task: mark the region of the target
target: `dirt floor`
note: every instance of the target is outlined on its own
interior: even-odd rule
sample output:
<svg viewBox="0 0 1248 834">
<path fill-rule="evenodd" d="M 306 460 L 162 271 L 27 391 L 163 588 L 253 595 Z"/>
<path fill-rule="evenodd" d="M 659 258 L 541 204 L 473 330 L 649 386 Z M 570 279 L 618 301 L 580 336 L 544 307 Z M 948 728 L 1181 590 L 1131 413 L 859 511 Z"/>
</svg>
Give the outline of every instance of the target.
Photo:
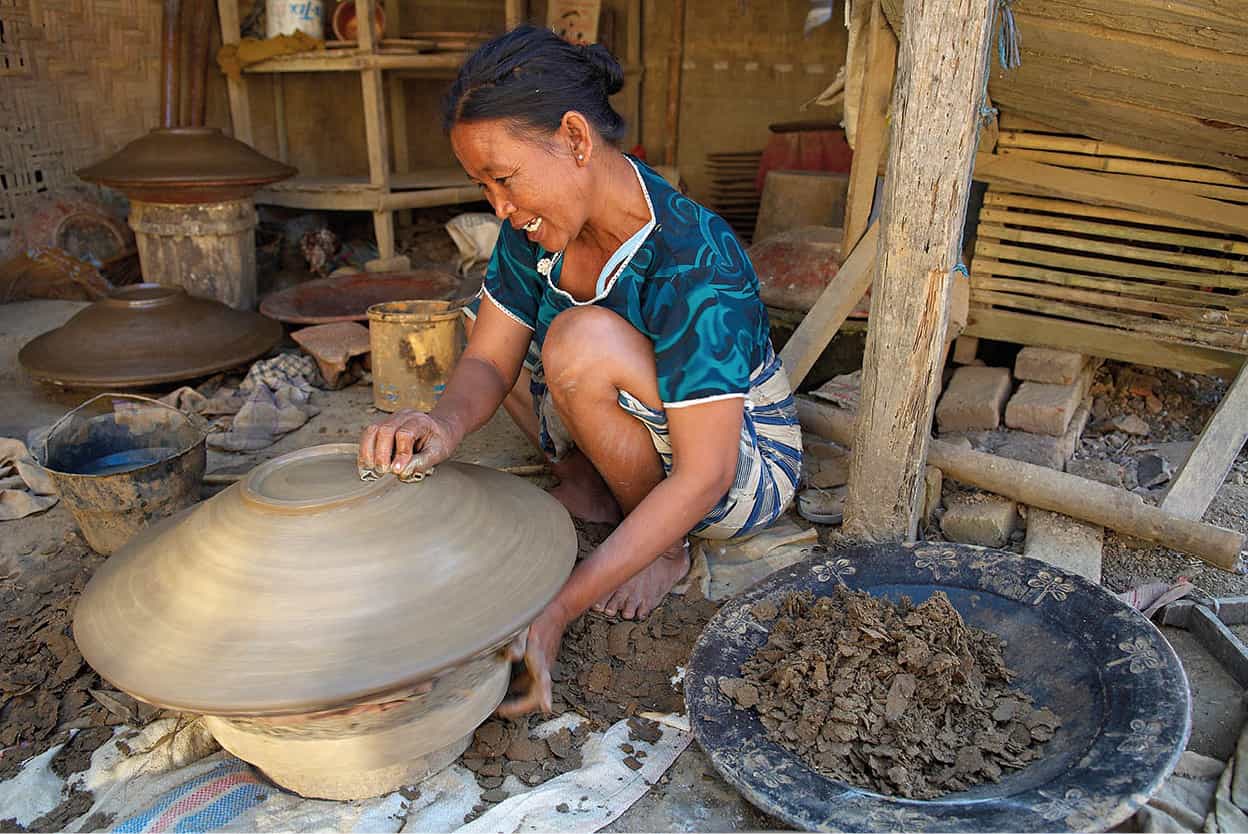
<svg viewBox="0 0 1248 834">
<path fill-rule="evenodd" d="M 155 712 L 116 693 L 81 662 L 67 629 L 77 593 L 101 559 L 84 544 L 64 506 L 58 505 L 44 514 L 0 525 L 0 750 L 0 780 L 26 759 L 80 729 L 59 767 L 77 771 L 113 724 L 149 721 Z M 590 616 L 571 628 L 556 672 L 558 704 L 587 717 L 594 728 L 648 710 L 680 710 L 680 693 L 673 684 L 691 644 L 715 606 L 691 598 L 672 600 L 644 623 L 621 625 Z M 1110 364 L 1101 373 L 1106 413 L 1136 413 L 1151 426 L 1148 437 L 1115 436 L 1116 432 L 1088 432 L 1078 454 L 1132 469 L 1146 453 L 1175 455 L 1182 447 L 1147 448 L 1158 444 L 1191 442 L 1215 405 L 1223 383 L 1208 379 Z M 607 830 L 759 830 L 784 826 L 759 814 L 716 774 L 705 755 L 693 745 L 647 795 Z M 70 302 L 25 302 L 0 306 L 0 436 L 25 438 L 28 432 L 51 422 L 86 396 L 34 385 L 17 370 L 16 351 L 25 341 L 67 319 L 81 306 Z M 574 733 L 544 741 L 529 738 L 530 723 L 490 722 L 465 757 L 482 785 L 493 791 L 509 774 L 529 784 L 575 765 L 580 738 Z M 1184 661 L 1191 680 L 1195 703 L 1192 749 L 1224 759 L 1246 717 L 1242 691 L 1188 633 L 1170 630 L 1167 635 Z M 209 452 L 209 473 L 241 473 L 285 452 L 324 442 L 354 442 L 364 426 L 378 418 L 367 384 L 334 391 L 317 391 L 312 398 L 321 413 L 272 446 L 254 454 Z M 1145 548 L 1107 533 L 1104 584 L 1117 591 L 1144 582 L 1186 576 L 1218 597 L 1248 593 L 1248 578 L 1226 574 L 1163 549 Z M 457 457 L 495 467 L 539 463 L 541 459 L 502 415 L 464 444 Z M 1206 519 L 1248 532 L 1248 460 L 1241 457 Z M 581 530 L 587 547 L 606 531 L 585 527 Z M 640 720 L 634 730 L 640 740 L 651 730 Z M 36 827 L 52 831 L 66 812 L 60 820 L 49 818 Z M 1163 407 L 1155 414 L 1146 395 L 1148 390 Z M 1147 490 L 1154 500 L 1164 489 Z M 834 530 L 820 529 L 825 542 Z M 1140 383 L 1137 372 L 1153 380 Z"/>
</svg>

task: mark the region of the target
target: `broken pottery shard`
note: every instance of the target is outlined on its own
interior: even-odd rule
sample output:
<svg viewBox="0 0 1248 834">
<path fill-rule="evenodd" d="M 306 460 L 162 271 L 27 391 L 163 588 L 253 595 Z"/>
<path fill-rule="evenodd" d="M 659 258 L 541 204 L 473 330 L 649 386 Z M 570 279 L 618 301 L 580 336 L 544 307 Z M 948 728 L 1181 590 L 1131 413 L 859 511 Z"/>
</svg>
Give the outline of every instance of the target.
<svg viewBox="0 0 1248 834">
<path fill-rule="evenodd" d="M 336 322 L 299 329 L 290 336 L 304 351 L 313 356 L 328 387 L 332 389 L 339 387 L 351 358 L 370 352 L 369 329 L 356 322 Z"/>
<path fill-rule="evenodd" d="M 720 688 L 736 702 L 758 695 L 755 709 L 769 737 L 827 776 L 870 790 L 926 800 L 1000 778 L 1003 768 L 1020 766 L 1039 757 L 1041 736 L 1053 735 L 1046 722 L 1058 720 L 1051 711 L 1025 725 L 1021 714 L 1031 715 L 1028 696 L 1008 688 L 1011 676 L 1001 656 L 1002 644 L 993 634 L 969 628 L 944 594 L 937 592 L 918 606 L 905 599 L 897 604 L 840 586 L 831 597 L 816 598 L 809 592 L 794 594 L 781 603 L 767 643 L 742 664 L 742 678 L 721 678 Z"/>
<path fill-rule="evenodd" d="M 486 791 L 481 794 L 482 801 L 490 803 L 498 803 L 507 799 L 509 795 L 506 791 L 499 788 L 495 788 Z"/>
<path fill-rule="evenodd" d="M 885 719 L 891 723 L 899 719 L 909 705 L 911 699 L 915 692 L 917 680 L 913 674 L 898 674 L 893 680 L 888 693 L 885 710 Z"/>
<path fill-rule="evenodd" d="M 547 737 L 546 741 L 553 755 L 560 759 L 567 758 L 572 752 L 572 735 L 570 730 L 566 727 Z"/>
<path fill-rule="evenodd" d="M 633 757 L 628 757 L 623 760 L 624 764 L 632 770 L 637 771 L 642 768 L 642 763 L 637 759 Z"/>
<path fill-rule="evenodd" d="M 540 739 L 532 739 L 522 733 L 512 740 L 505 753 L 506 758 L 514 762 L 534 762 L 545 757 L 548 752 L 548 747 L 545 741 Z"/>
</svg>

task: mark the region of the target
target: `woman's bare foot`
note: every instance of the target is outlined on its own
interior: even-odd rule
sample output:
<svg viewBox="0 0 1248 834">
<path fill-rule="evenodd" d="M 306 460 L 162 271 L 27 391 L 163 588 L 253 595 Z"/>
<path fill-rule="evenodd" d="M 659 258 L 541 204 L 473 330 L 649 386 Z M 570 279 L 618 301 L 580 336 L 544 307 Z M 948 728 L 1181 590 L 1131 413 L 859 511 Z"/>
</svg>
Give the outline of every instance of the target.
<svg viewBox="0 0 1248 834">
<path fill-rule="evenodd" d="M 573 516 L 584 521 L 604 523 L 619 523 L 623 518 L 618 504 L 602 477 L 586 456 L 578 450 L 574 449 L 559 461 L 552 463 L 551 471 L 559 480 L 559 484 L 549 490 L 550 494 L 562 503 Z"/>
<path fill-rule="evenodd" d="M 593 610 L 612 616 L 618 614 L 625 620 L 643 620 L 659 605 L 674 586 L 688 573 L 690 566 L 690 556 L 683 539 L 662 554 L 653 562 L 621 586 L 612 594 L 594 606 Z"/>
</svg>

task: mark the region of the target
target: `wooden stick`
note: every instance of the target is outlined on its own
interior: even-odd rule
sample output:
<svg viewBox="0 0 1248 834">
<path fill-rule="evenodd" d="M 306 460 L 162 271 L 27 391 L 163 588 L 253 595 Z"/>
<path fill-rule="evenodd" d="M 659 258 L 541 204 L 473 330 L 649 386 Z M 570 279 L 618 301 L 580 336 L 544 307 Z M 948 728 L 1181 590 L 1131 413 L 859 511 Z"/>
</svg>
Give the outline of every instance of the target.
<svg viewBox="0 0 1248 834">
<path fill-rule="evenodd" d="M 1061 348 L 1095 356 L 1191 373 L 1215 375 L 1224 378 L 1233 378 L 1245 361 L 1243 355 L 1213 348 L 1158 341 L 1151 337 L 1129 331 L 1097 325 L 990 308 L 972 304 L 966 335 L 1018 344 Z"/>
<path fill-rule="evenodd" d="M 1174 479 L 1161 504 L 1162 509 L 1184 518 L 1199 520 L 1208 508 L 1248 438 L 1248 369 L 1242 369 L 1201 433 L 1194 448 Z"/>
<path fill-rule="evenodd" d="M 1221 170 L 1182 163 L 1172 163 L 1089 155 L 1031 148 L 1005 146 L 998 152 L 1004 156 L 1014 155 L 1056 165 L 1081 169 L 1142 176 L 1186 182 L 1219 185 L 1242 189 L 1248 187 L 1248 183 L 1236 175 Z"/>
<path fill-rule="evenodd" d="M 1223 570 L 1235 573 L 1246 538 L 1243 534 L 1182 517 L 1145 503 L 1137 494 L 1052 469 L 968 449 L 933 438 L 928 449 L 928 463 L 942 470 L 944 476 L 1012 499 L 1031 506 L 1063 514 L 1106 527 L 1195 556 Z M 802 428 L 846 446 L 855 439 L 855 413 L 799 396 L 797 405 Z"/>
<path fill-rule="evenodd" d="M 1152 313 L 1187 322 L 1199 327 L 1209 323 L 1209 309 L 1200 306 L 1190 307 L 1173 305 L 1113 293 L 998 277 L 991 275 L 989 271 L 983 270 L 976 273 L 972 285 L 974 289 L 1034 296 L 1067 301 L 1114 309 L 1120 309 L 1146 313 Z M 1229 322 L 1231 315 L 1223 312 L 1223 322 Z"/>
<path fill-rule="evenodd" d="M 1230 254 L 1248 255 L 1248 243 L 1225 238 L 1183 233 L 1169 230 L 1144 228 L 1113 223 L 1104 223 L 1073 217 L 1063 217 L 995 207 L 986 201 L 979 220 L 981 224 L 1004 224 L 1072 232 L 1082 234 L 1208 250 Z"/>
<path fill-rule="evenodd" d="M 1087 217 L 1116 220 L 1132 223 L 1216 233 L 1205 224 L 1190 222 L 1171 217 L 1161 217 L 1154 214 L 1060 199 L 1045 198 L 1013 193 L 995 187 L 988 190 L 984 199 L 985 205 L 1015 207 Z"/>
<path fill-rule="evenodd" d="M 1098 156 L 1110 156 L 1190 165 L 1189 161 L 1098 140 L 1075 136 L 1064 136 L 1018 130 L 1001 131 L 998 142 L 1001 147 L 1011 147 L 1088 154 Z"/>
<path fill-rule="evenodd" d="M 897 61 L 897 39 L 888 26 L 879 0 L 874 0 L 867 35 L 867 64 L 853 158 L 847 192 L 843 229 L 844 253 L 852 251 L 866 230 L 873 203 L 878 169 L 884 156 L 888 130 L 887 119 Z"/>
<path fill-rule="evenodd" d="M 981 220 L 978 230 L 978 236 L 994 239 L 1104 255 L 1119 259 L 1128 259 L 1248 276 L 1248 263 L 1214 256 L 1179 253 L 1150 248 L 1087 239 L 1073 236 L 1007 227 Z"/>
<path fill-rule="evenodd" d="M 1190 305 L 1203 312 L 1213 308 L 1230 308 L 1232 317 L 1248 316 L 1248 310 L 1240 309 L 1248 307 L 1248 295 L 1216 293 L 1142 281 L 1132 281 L 1080 274 L 1009 262 L 998 261 L 986 255 L 977 246 L 972 272 L 975 277 L 1024 278 L 1060 286 L 1079 287 Z"/>
<path fill-rule="evenodd" d="M 805 378 L 823 351 L 870 286 L 874 276 L 878 242 L 878 224 L 873 224 L 829 283 L 781 351 L 781 359 L 791 386 L 795 389 Z"/>
<path fill-rule="evenodd" d="M 1074 170 L 1013 157 L 1004 157 L 993 154 L 979 154 L 976 159 L 975 178 L 1017 192 L 1124 208 L 1202 224 L 1207 227 L 1238 234 L 1248 227 L 1248 208 L 1186 193 L 1158 180 L 1139 181 L 1132 177 Z"/>
<path fill-rule="evenodd" d="M 1147 334 L 1155 338 L 1183 343 L 1209 345 L 1242 352 L 1248 349 L 1248 330 L 1237 328 L 1233 330 L 1209 327 L 1198 327 L 1141 316 L 1136 316 L 1028 296 L 984 290 L 974 290 L 972 296 L 974 301 L 989 305 L 1037 312 L 1080 321 L 1090 321 Z"/>
<path fill-rule="evenodd" d="M 672 30 L 668 59 L 667 92 L 665 118 L 664 161 L 665 165 L 674 166 L 678 164 L 680 108 L 680 95 L 683 70 L 684 40 L 686 9 L 685 0 L 673 0 L 673 6 L 670 15 Z"/>
<path fill-rule="evenodd" d="M 1142 265 L 1110 258 L 1087 257 L 1079 255 L 1057 253 L 1046 250 L 1015 246 L 986 239 L 977 243 L 977 251 L 982 247 L 983 253 L 993 258 L 1025 262 L 1096 274 L 1100 274 L 1205 287 L 1219 287 L 1240 290 L 1248 289 L 1248 278 L 1224 274 L 1192 272 L 1164 267 Z"/>
</svg>

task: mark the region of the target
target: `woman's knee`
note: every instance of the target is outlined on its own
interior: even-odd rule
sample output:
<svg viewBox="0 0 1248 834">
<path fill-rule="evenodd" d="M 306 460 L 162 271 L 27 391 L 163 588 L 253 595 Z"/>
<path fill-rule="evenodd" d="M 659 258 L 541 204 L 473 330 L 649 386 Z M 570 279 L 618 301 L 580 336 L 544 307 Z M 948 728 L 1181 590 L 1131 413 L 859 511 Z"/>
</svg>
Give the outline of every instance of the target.
<svg viewBox="0 0 1248 834">
<path fill-rule="evenodd" d="M 654 365 L 652 344 L 626 320 L 610 310 L 594 306 L 569 309 L 559 314 L 550 325 L 542 346 L 542 362 L 548 383 L 553 390 L 591 375 L 596 379 L 609 380 L 616 378 L 619 372 L 648 366 L 652 375 Z"/>
</svg>

